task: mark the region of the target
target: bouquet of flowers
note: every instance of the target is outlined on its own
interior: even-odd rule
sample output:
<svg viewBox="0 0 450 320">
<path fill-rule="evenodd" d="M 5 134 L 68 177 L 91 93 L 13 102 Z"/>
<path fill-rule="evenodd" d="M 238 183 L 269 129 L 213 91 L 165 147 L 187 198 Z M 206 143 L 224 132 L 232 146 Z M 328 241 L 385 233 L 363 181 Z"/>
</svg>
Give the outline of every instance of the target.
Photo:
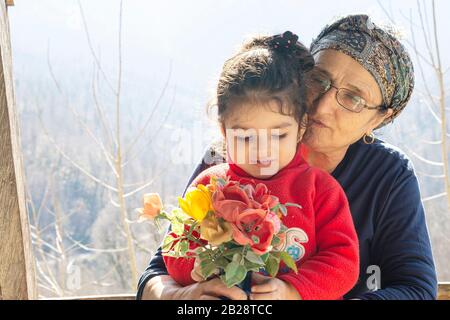
<svg viewBox="0 0 450 320">
<path fill-rule="evenodd" d="M 289 268 L 297 272 L 297 268 L 294 260 L 287 252 L 279 250 L 280 245 L 284 239 L 287 228 L 281 222 L 281 216 L 287 214 L 288 207 L 292 206 L 301 207 L 297 204 L 289 203 L 282 204 L 277 197 L 273 196 L 264 184 L 244 184 L 225 178 L 211 177 L 209 184 L 205 185 L 200 184 L 188 190 L 184 198 L 178 197 L 179 207 L 166 211 L 158 194 L 153 193 L 144 195 L 144 208 L 139 209 L 140 219 L 151 219 L 159 227 L 159 220 L 168 220 L 171 224 L 171 232 L 166 235 L 162 244 L 163 255 L 175 257 L 194 258 L 199 259 L 200 273 L 204 279 L 219 275 L 223 282 L 229 287 L 242 284 L 253 271 L 265 270 L 272 278 L 277 275 L 281 261 Z"/>
</svg>

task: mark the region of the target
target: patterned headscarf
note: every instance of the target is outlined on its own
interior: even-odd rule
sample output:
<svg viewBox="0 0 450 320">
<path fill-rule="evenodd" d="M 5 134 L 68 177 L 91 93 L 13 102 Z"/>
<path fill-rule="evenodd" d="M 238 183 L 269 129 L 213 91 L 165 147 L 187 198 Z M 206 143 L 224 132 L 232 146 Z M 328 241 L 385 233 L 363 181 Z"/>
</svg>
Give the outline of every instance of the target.
<svg viewBox="0 0 450 320">
<path fill-rule="evenodd" d="M 338 20 L 332 24 L 325 27 L 316 39 L 314 39 L 311 45 L 311 52 L 313 55 L 322 50 L 329 49 L 333 49 L 339 51 L 348 55 L 360 63 L 375 79 L 381 89 L 383 100 L 383 105 L 388 108 L 392 108 L 393 112 L 392 116 L 385 120 L 379 127 L 383 126 L 394 119 L 405 107 L 411 95 L 414 85 L 414 69 L 409 55 L 404 47 L 394 35 L 391 31 L 382 29 L 374 24 L 367 15 L 350 15 Z"/>
</svg>

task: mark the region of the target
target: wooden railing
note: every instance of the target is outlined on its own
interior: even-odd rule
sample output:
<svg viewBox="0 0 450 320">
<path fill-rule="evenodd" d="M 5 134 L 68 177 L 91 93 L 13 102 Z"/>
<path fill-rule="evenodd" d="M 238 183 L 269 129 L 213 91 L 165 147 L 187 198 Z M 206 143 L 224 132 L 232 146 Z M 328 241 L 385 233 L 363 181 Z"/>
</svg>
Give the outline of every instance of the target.
<svg viewBox="0 0 450 320">
<path fill-rule="evenodd" d="M 450 282 L 441 282 L 440 284 L 439 282 L 438 300 L 450 300 Z"/>
<path fill-rule="evenodd" d="M 67 300 L 135 300 L 136 295 L 132 294 L 122 294 L 117 295 L 102 295 L 84 296 L 72 297 L 62 298 L 60 299 Z M 441 282 L 440 284 L 439 282 L 438 300 L 450 300 L 450 282 Z M 51 300 L 55 300 L 57 299 L 53 299 Z M 56 298 L 59 299 L 61 298 Z"/>
<path fill-rule="evenodd" d="M 34 284 L 34 264 L 29 233 L 29 227 L 26 209 L 24 181 L 23 176 L 18 123 L 17 118 L 13 85 L 13 80 L 9 25 L 7 14 L 6 1 L 0 0 L 0 298 L 10 298 L 27 299 L 36 297 L 36 292 Z M 13 2 L 9 0 L 8 5 Z"/>
<path fill-rule="evenodd" d="M 101 295 L 85 296 L 71 297 L 61 298 L 51 299 L 54 300 L 109 300 L 135 300 L 135 295 L 129 294 L 125 294 L 119 295 L 121 294 L 117 295 Z M 450 300 L 450 282 L 441 282 L 443 283 L 439 283 L 438 301 L 439 300 Z"/>
</svg>

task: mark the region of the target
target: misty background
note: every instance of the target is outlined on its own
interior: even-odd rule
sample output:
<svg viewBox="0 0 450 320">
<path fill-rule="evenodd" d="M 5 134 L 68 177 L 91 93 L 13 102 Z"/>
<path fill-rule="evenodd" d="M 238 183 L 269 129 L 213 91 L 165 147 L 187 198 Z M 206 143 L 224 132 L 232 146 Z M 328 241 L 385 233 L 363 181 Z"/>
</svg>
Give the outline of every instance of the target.
<svg viewBox="0 0 450 320">
<path fill-rule="evenodd" d="M 145 268 L 164 235 L 150 223 L 137 223 L 134 209 L 142 206 L 142 194 L 149 192 L 160 192 L 165 203 L 176 204 L 176 197 L 182 193 L 190 175 L 209 144 L 219 137 L 219 132 L 205 111 L 223 62 L 232 55 L 246 37 L 260 33 L 281 33 L 287 30 L 295 32 L 306 45 L 334 18 L 353 13 L 368 13 L 376 23 L 395 24 L 404 36 L 416 66 L 416 89 L 411 101 L 399 119 L 376 136 L 403 149 L 413 161 L 420 183 L 438 273 L 439 281 L 450 281 L 450 216 L 443 172 L 443 150 L 449 151 L 448 145 L 442 148 L 441 129 L 442 114 L 436 106 L 441 93 L 434 69 L 424 61 L 418 65 L 420 58 L 430 60 L 427 49 L 435 50 L 431 1 L 396 0 L 392 1 L 354 0 L 338 1 L 205 1 L 157 1 L 129 0 L 121 2 L 117 0 L 76 1 L 72 0 L 17 0 L 9 10 L 17 107 L 20 113 L 21 140 L 24 160 L 28 203 L 40 297 L 71 296 L 135 292 L 136 279 Z M 436 0 L 436 27 L 445 87 L 444 97 L 450 99 L 450 42 L 448 37 L 450 1 Z M 120 132 L 116 129 L 119 118 Z"/>
</svg>

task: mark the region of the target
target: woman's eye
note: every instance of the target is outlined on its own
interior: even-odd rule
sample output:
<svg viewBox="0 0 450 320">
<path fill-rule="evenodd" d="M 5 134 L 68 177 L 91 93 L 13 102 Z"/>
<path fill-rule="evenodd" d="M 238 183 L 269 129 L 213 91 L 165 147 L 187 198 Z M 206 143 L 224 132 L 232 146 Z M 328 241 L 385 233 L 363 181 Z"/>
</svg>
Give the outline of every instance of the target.
<svg viewBox="0 0 450 320">
<path fill-rule="evenodd" d="M 352 99 L 353 103 L 357 104 L 361 102 L 361 98 L 357 96 L 352 96 Z"/>
<path fill-rule="evenodd" d="M 352 94 L 348 95 L 348 99 L 356 106 L 362 103 L 363 99 L 364 98 L 360 98 L 362 97 L 355 95 L 350 95 Z"/>
<path fill-rule="evenodd" d="M 359 102 L 359 97 L 351 92 L 343 89 L 339 94 L 341 94 L 341 95 L 346 101 L 347 102 L 351 104 L 355 104 Z"/>
<path fill-rule="evenodd" d="M 313 77 L 312 79 L 313 85 L 316 89 L 323 93 L 327 92 L 330 89 L 331 81 L 328 79 L 320 77 Z"/>
<path fill-rule="evenodd" d="M 330 86 L 330 81 L 328 80 L 321 80 L 320 83 L 323 91 L 325 92 L 329 90 Z"/>
</svg>

